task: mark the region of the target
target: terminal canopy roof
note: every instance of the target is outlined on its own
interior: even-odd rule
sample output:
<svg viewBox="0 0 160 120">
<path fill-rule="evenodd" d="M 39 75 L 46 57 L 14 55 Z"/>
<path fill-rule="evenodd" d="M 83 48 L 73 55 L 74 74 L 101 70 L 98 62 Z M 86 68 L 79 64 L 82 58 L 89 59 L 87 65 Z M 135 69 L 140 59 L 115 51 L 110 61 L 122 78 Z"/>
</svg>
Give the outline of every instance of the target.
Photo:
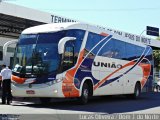
<svg viewBox="0 0 160 120">
<path fill-rule="evenodd" d="M 14 38 L 18 38 L 22 31 L 27 28 L 30 27 L 38 25 L 44 24 L 43 22 L 35 21 L 31 20 L 18 17 L 8 15 L 0 13 L 0 36 L 6 36 Z"/>
</svg>

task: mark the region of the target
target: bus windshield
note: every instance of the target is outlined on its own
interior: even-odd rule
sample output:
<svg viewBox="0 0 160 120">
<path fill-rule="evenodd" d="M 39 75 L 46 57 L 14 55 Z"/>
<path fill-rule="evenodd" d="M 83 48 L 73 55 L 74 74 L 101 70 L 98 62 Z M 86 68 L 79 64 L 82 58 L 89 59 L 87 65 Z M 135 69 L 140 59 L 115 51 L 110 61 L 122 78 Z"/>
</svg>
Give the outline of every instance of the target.
<svg viewBox="0 0 160 120">
<path fill-rule="evenodd" d="M 14 72 L 22 74 L 37 74 L 35 75 L 49 73 L 57 70 L 59 66 L 60 62 L 60 56 L 58 53 L 58 43 L 61 38 L 65 37 L 64 35 L 64 31 L 59 31 L 61 32 L 49 33 L 31 34 L 26 34 L 20 36 L 20 39 L 17 45 L 15 54 L 14 58 L 14 62 L 13 71 Z"/>
</svg>

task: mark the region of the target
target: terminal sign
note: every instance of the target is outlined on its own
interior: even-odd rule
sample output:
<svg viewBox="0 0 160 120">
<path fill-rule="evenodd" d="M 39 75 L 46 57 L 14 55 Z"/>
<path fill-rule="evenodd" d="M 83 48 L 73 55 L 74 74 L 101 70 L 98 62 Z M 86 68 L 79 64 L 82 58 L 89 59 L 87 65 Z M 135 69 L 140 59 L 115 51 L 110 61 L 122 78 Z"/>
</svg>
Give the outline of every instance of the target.
<svg viewBox="0 0 160 120">
<path fill-rule="evenodd" d="M 54 23 L 58 23 L 71 22 L 75 22 L 77 21 L 73 20 L 61 17 L 55 15 L 51 15 L 51 22 Z"/>
<path fill-rule="evenodd" d="M 147 26 L 147 33 L 145 34 L 155 36 L 159 36 L 159 28 Z"/>
</svg>

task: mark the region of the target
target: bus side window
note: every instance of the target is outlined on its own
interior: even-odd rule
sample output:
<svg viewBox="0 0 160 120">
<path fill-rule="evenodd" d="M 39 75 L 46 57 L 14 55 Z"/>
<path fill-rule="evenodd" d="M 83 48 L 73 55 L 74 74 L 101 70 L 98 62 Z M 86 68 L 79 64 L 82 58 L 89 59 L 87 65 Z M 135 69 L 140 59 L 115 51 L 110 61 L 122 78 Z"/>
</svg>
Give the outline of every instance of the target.
<svg viewBox="0 0 160 120">
<path fill-rule="evenodd" d="M 63 68 L 63 71 L 67 70 L 74 66 L 74 61 L 75 63 L 74 58 L 74 49 L 75 43 L 72 41 L 68 41 L 70 42 L 67 42 L 65 46 L 65 50 L 64 54 L 62 68 L 63 66 L 62 70 Z"/>
<path fill-rule="evenodd" d="M 136 57 L 137 59 L 141 57 L 143 53 L 144 49 L 143 47 L 138 46 L 134 47 L 136 48 Z"/>
<path fill-rule="evenodd" d="M 131 61 L 132 60 L 136 59 L 136 46 L 132 44 L 128 43 L 127 42 L 125 48 L 126 46 L 126 55 L 125 60 Z"/>
</svg>

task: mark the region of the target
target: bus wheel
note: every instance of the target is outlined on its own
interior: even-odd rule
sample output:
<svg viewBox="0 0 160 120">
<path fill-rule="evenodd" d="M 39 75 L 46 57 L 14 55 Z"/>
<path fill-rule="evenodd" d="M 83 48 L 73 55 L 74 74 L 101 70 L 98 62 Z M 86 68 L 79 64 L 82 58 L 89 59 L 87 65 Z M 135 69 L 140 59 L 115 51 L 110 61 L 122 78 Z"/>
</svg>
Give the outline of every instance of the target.
<svg viewBox="0 0 160 120">
<path fill-rule="evenodd" d="M 47 98 L 43 97 L 45 98 L 42 97 L 40 98 L 39 98 L 41 103 L 44 104 L 46 104 L 51 102 L 51 98 Z"/>
<path fill-rule="evenodd" d="M 79 99 L 80 104 L 86 104 L 88 102 L 89 96 L 89 87 L 87 83 L 84 83 L 82 90 L 82 93 L 80 98 Z"/>
<path fill-rule="evenodd" d="M 136 83 L 134 90 L 134 93 L 132 94 L 127 94 L 126 97 L 130 99 L 136 99 L 140 96 L 141 90 L 140 83 Z"/>
<path fill-rule="evenodd" d="M 135 99 L 136 99 L 140 96 L 141 92 L 141 88 L 140 83 L 136 83 L 135 87 L 134 92 L 132 95 L 132 98 Z"/>
</svg>

